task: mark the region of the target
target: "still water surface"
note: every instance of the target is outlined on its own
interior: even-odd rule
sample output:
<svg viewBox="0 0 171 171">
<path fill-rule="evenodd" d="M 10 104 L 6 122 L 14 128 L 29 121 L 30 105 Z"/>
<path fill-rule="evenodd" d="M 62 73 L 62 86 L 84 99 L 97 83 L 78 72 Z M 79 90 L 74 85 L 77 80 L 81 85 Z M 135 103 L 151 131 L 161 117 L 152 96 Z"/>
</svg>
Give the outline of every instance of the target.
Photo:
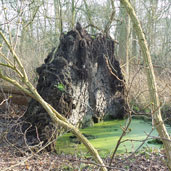
<svg viewBox="0 0 171 171">
<path fill-rule="evenodd" d="M 102 157 L 108 155 L 110 155 L 113 151 L 120 136 L 122 132 L 122 131 L 121 127 L 125 125 L 126 120 L 114 120 L 112 121 L 107 121 L 100 123 L 95 124 L 93 127 L 85 128 L 86 129 L 81 129 L 81 132 L 85 134 L 89 140 L 95 147 L 99 152 Z M 151 122 L 137 119 L 133 119 L 130 126 L 130 132 L 122 139 L 125 140 L 129 139 L 129 141 L 126 141 L 120 145 L 118 150 L 117 153 L 122 153 L 135 151 L 140 145 L 143 142 L 139 142 L 146 138 L 147 134 L 151 131 L 152 127 Z M 80 144 L 79 140 L 72 135 L 71 133 L 67 133 L 61 137 L 57 140 L 57 150 L 60 154 L 62 152 L 67 153 L 76 154 L 75 153 L 83 155 L 88 155 L 87 151 L 83 144 Z M 153 139 L 148 139 L 150 140 L 146 142 L 141 149 L 145 147 L 149 148 L 158 149 L 162 147 L 162 145 L 160 144 L 148 143 Z M 154 130 L 151 135 L 152 136 L 158 136 L 158 134 L 156 130 Z M 171 127 L 167 125 L 167 129 L 170 134 L 171 134 Z"/>
</svg>

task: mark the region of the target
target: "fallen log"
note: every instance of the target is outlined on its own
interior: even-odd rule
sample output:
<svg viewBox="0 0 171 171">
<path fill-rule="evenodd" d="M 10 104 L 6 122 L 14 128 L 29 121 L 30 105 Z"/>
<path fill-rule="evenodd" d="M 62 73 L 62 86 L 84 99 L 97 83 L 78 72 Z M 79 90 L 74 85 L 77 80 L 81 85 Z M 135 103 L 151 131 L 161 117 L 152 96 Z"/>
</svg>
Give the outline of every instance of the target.
<svg viewBox="0 0 171 171">
<path fill-rule="evenodd" d="M 25 94 L 20 90 L 15 87 L 11 86 L 0 85 L 0 102 L 4 100 L 5 99 L 9 99 L 10 102 L 15 104 L 22 105 L 26 105 L 24 106 L 28 105 L 28 101 L 29 102 L 31 98 Z"/>
</svg>

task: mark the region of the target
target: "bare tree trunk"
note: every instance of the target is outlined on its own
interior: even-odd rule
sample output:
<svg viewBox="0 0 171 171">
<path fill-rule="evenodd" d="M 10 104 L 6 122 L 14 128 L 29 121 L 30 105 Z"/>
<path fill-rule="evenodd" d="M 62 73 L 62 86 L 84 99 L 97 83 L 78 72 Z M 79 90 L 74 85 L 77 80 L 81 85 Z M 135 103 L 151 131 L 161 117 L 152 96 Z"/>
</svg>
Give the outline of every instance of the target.
<svg viewBox="0 0 171 171">
<path fill-rule="evenodd" d="M 126 62 L 126 73 L 125 80 L 126 78 L 126 83 L 128 83 L 129 73 L 129 42 L 130 26 L 130 19 L 126 12 L 126 11 L 121 3 L 120 8 L 120 17 L 122 21 L 122 23 L 119 28 L 119 49 L 118 56 L 125 62 Z"/>
<path fill-rule="evenodd" d="M 54 5 L 55 19 L 55 32 L 58 33 L 58 29 L 60 34 L 63 32 L 63 26 L 62 11 L 62 5 L 60 0 L 54 0 Z"/>
<path fill-rule="evenodd" d="M 105 32 L 108 36 L 111 26 L 111 25 L 114 19 L 116 12 L 115 5 L 113 0 L 110 0 L 112 8 L 112 10 L 110 18 L 105 26 L 104 30 L 104 34 Z"/>
<path fill-rule="evenodd" d="M 75 0 L 72 0 L 72 19 L 71 28 L 73 29 L 75 25 L 75 19 L 76 15 L 75 6 Z"/>
<path fill-rule="evenodd" d="M 64 32 L 63 31 L 63 20 L 62 16 L 63 18 L 62 9 L 62 5 L 60 0 L 58 1 L 59 5 L 59 10 L 60 24 L 60 33 Z"/>
<path fill-rule="evenodd" d="M 94 25 L 92 20 L 92 16 L 89 8 L 86 0 L 83 0 L 84 2 L 85 7 L 87 15 L 87 18 L 90 25 Z M 91 34 L 95 33 L 94 32 L 94 28 L 92 26 L 91 28 Z"/>
<path fill-rule="evenodd" d="M 132 58 L 133 56 L 136 60 L 137 58 L 137 45 L 136 34 L 133 28 L 132 29 Z"/>
<path fill-rule="evenodd" d="M 120 1 L 126 9 L 133 23 L 134 28 L 136 32 L 142 52 L 145 63 L 145 65 L 147 73 L 148 84 L 150 95 L 152 107 L 152 112 L 153 110 L 152 116 L 154 124 L 155 127 L 159 134 L 159 135 L 163 142 L 166 153 L 167 159 L 168 160 L 167 163 L 170 170 L 171 168 L 171 146 L 170 139 L 171 141 L 169 134 L 168 134 L 165 126 L 161 116 L 160 104 L 158 95 L 157 88 L 154 71 L 153 67 L 150 53 L 148 47 L 146 39 L 139 21 L 136 15 L 134 10 L 128 0 L 120 0 Z"/>
<path fill-rule="evenodd" d="M 126 82 L 128 85 L 129 77 L 129 56 L 130 52 L 129 54 L 130 47 L 130 43 L 129 39 L 130 33 L 130 18 L 131 17 L 127 16 L 126 31 L 126 41 L 125 39 L 126 45 L 125 49 L 126 53 Z"/>
<path fill-rule="evenodd" d="M 137 59 L 137 55 L 138 57 L 137 52 L 137 39 L 136 34 L 133 27 L 133 23 L 131 26 L 131 34 L 132 38 L 131 43 L 131 56 L 134 60 L 132 61 L 136 61 Z M 136 5 L 136 0 L 131 0 L 132 6 L 135 7 Z"/>
<path fill-rule="evenodd" d="M 58 5 L 57 0 L 54 0 L 54 7 L 55 21 L 55 32 L 57 35 L 59 27 L 57 26 L 59 26 L 58 21 L 59 14 L 58 11 Z"/>
</svg>

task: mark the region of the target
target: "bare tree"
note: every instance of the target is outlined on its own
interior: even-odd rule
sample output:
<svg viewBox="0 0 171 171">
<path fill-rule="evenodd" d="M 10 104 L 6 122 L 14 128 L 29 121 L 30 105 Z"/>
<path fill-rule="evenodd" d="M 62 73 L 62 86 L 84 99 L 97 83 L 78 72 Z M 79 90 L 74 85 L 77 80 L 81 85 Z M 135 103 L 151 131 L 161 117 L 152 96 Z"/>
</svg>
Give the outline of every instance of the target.
<svg viewBox="0 0 171 171">
<path fill-rule="evenodd" d="M 153 112 L 152 113 L 152 117 L 153 123 L 155 127 L 158 132 L 160 137 L 163 142 L 166 153 L 166 154 L 168 161 L 168 166 L 170 170 L 171 168 L 171 148 L 170 137 L 167 131 L 161 116 L 160 104 L 158 94 L 156 83 L 156 80 L 154 72 L 153 65 L 151 60 L 151 56 L 148 47 L 147 42 L 140 23 L 136 15 L 134 10 L 128 0 L 120 0 L 120 1 L 124 6 L 128 13 L 130 17 L 132 22 L 133 22 L 134 28 L 136 32 L 143 55 L 144 60 L 147 72 L 146 71 L 147 76 L 149 91 L 151 99 L 151 108 Z"/>
<path fill-rule="evenodd" d="M 126 12 L 126 11 L 123 6 L 123 4 L 120 4 L 120 10 L 119 14 L 122 22 L 121 23 L 118 30 L 119 32 L 119 48 L 118 55 L 122 60 L 126 62 L 126 72 L 125 76 L 126 78 L 126 82 L 128 85 L 129 73 L 129 52 L 130 48 L 129 47 L 130 43 L 129 39 L 130 33 L 130 19 Z"/>
</svg>

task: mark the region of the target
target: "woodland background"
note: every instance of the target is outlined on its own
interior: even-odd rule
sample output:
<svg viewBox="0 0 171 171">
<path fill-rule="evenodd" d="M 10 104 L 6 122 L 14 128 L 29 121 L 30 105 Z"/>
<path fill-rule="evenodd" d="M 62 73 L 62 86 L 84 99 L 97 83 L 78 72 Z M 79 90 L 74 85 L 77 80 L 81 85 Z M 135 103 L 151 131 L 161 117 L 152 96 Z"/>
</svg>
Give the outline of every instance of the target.
<svg viewBox="0 0 171 171">
<path fill-rule="evenodd" d="M 57 47 L 59 43 L 60 33 L 73 29 L 77 21 L 78 21 L 92 34 L 108 32 L 117 42 L 115 45 L 115 57 L 119 60 L 129 88 L 129 97 L 134 105 L 133 108 L 138 111 L 148 105 L 148 92 L 144 71 L 142 55 L 133 27 L 125 10 L 118 0 L 113 1 L 111 0 L 94 0 L 90 1 L 86 0 L 28 0 L 21 1 L 5 0 L 1 0 L 0 4 L 0 29 L 10 40 L 15 48 L 16 52 L 20 56 L 31 81 L 36 84 L 37 79 L 35 68 L 41 65 L 46 57 L 53 47 Z M 170 68 L 171 60 L 171 10 L 171 2 L 168 0 L 130 0 L 135 9 L 137 15 L 141 22 L 143 30 L 146 36 L 151 54 L 157 78 L 157 82 L 162 105 L 171 103 L 169 92 L 171 88 L 171 72 Z M 8 55 L 8 49 L 3 48 L 3 44 L 1 49 Z M 0 37 L 0 43 L 2 44 L 2 39 Z"/>
<path fill-rule="evenodd" d="M 143 115 L 151 113 L 150 108 L 150 101 L 145 73 L 146 69 L 143 60 L 142 53 L 140 49 L 136 35 L 130 20 L 123 6 L 121 5 L 119 0 L 112 1 L 112 0 L 101 1 L 71 0 L 31 0 L 33 1 L 22 0 L 24 1 L 0 0 L 0 29 L 9 40 L 14 49 L 20 58 L 32 83 L 36 85 L 38 78 L 35 69 L 42 64 L 47 55 L 53 47 L 57 47 L 59 43 L 61 33 L 65 33 L 74 28 L 77 21 L 81 23 L 83 27 L 87 29 L 91 34 L 102 33 L 108 34 L 115 39 L 115 56 L 120 62 L 123 74 L 125 78 L 127 88 L 126 90 L 128 103 L 134 114 L 138 113 Z M 156 76 L 157 85 L 158 87 L 162 112 L 163 115 L 170 115 L 171 107 L 170 108 L 171 100 L 170 92 L 171 88 L 171 57 L 171 35 L 171 2 L 168 0 L 162 1 L 164 0 L 130 0 L 140 21 L 149 46 L 149 48 Z M 3 54 L 10 58 L 10 54 L 9 49 L 4 46 L 4 41 L 0 37 L 0 47 Z M 6 68 L 2 71 L 15 79 L 15 73 Z M 1 79 L 0 84 L 6 84 Z"/>
</svg>

